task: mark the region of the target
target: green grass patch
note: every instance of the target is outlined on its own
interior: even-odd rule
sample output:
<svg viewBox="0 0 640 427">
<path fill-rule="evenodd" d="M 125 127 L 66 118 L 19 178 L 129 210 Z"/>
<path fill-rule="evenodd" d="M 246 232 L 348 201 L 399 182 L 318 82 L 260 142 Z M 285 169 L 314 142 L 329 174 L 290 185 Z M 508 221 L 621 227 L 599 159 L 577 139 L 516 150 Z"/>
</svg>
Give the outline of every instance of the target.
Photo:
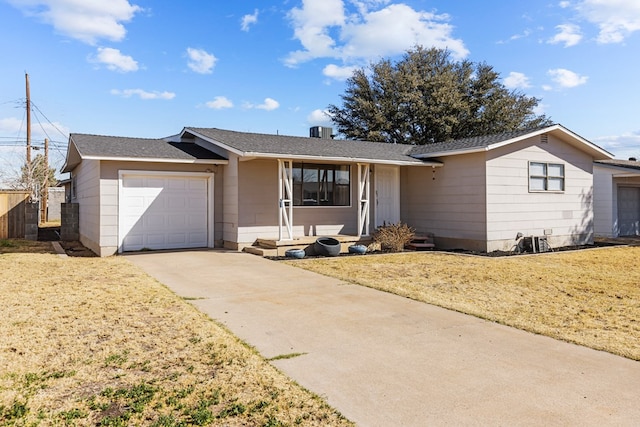
<svg viewBox="0 0 640 427">
<path fill-rule="evenodd" d="M 268 361 L 274 361 L 278 360 L 289 359 L 297 357 L 308 354 L 309 353 L 290 353 L 288 354 L 284 354 L 276 356 L 266 359 Z"/>
</svg>

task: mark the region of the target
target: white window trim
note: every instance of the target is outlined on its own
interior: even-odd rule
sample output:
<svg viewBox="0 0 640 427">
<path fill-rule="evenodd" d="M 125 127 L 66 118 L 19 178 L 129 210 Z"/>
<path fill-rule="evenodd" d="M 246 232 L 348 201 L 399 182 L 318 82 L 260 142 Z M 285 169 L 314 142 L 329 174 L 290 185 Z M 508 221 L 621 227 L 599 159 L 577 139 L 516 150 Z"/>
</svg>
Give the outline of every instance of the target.
<svg viewBox="0 0 640 427">
<path fill-rule="evenodd" d="M 529 161 L 528 166 L 528 188 L 530 193 L 564 193 L 566 189 L 566 169 L 564 163 L 560 163 L 540 161 Z M 548 187 L 549 178 L 562 178 L 562 190 L 549 190 Z M 540 178 L 544 179 L 545 185 L 545 189 L 531 189 L 531 178 Z M 546 175 L 536 175 L 532 174 L 532 165 L 535 164 L 545 165 Z M 560 166 L 562 169 L 562 176 L 550 176 L 548 171 L 550 165 L 555 166 Z"/>
</svg>

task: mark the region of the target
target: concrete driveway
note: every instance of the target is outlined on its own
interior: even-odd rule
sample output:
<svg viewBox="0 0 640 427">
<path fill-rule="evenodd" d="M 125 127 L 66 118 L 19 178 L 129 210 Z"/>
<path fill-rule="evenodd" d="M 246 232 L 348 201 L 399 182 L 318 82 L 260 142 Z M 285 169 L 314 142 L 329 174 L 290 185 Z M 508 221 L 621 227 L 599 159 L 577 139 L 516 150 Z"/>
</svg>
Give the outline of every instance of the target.
<svg viewBox="0 0 640 427">
<path fill-rule="evenodd" d="M 274 365 L 303 386 L 321 396 L 348 418 L 363 426 L 491 425 L 640 425 L 640 363 L 609 354 L 535 335 L 415 301 L 333 279 L 244 253 L 216 251 L 187 251 L 167 253 L 142 253 L 125 256 L 182 297 L 202 297 L 191 302 L 213 318 L 226 325 L 236 335 L 254 347 L 266 358 L 301 353 L 298 357 L 272 361 Z"/>
</svg>

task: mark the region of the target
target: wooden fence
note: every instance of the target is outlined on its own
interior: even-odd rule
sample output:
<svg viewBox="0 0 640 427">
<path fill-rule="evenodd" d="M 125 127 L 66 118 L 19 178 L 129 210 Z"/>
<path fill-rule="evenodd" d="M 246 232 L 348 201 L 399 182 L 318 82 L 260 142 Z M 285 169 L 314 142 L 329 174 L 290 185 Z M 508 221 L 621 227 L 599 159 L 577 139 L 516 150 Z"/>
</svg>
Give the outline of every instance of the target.
<svg viewBox="0 0 640 427">
<path fill-rule="evenodd" d="M 25 211 L 29 193 L 23 191 L 1 190 L 0 193 L 0 239 L 15 238 L 25 238 Z"/>
</svg>

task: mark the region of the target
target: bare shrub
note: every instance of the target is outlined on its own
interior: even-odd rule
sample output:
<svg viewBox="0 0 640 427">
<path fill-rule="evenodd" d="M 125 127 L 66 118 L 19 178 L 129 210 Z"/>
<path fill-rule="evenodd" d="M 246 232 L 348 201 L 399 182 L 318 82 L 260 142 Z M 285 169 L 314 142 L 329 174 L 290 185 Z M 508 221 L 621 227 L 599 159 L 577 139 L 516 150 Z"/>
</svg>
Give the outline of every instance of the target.
<svg viewBox="0 0 640 427">
<path fill-rule="evenodd" d="M 380 244 L 381 249 L 385 251 L 398 252 L 403 250 L 405 245 L 411 241 L 415 234 L 415 230 L 406 224 L 400 222 L 396 224 L 385 224 L 377 228 L 373 234 L 373 238 L 375 242 Z"/>
</svg>

